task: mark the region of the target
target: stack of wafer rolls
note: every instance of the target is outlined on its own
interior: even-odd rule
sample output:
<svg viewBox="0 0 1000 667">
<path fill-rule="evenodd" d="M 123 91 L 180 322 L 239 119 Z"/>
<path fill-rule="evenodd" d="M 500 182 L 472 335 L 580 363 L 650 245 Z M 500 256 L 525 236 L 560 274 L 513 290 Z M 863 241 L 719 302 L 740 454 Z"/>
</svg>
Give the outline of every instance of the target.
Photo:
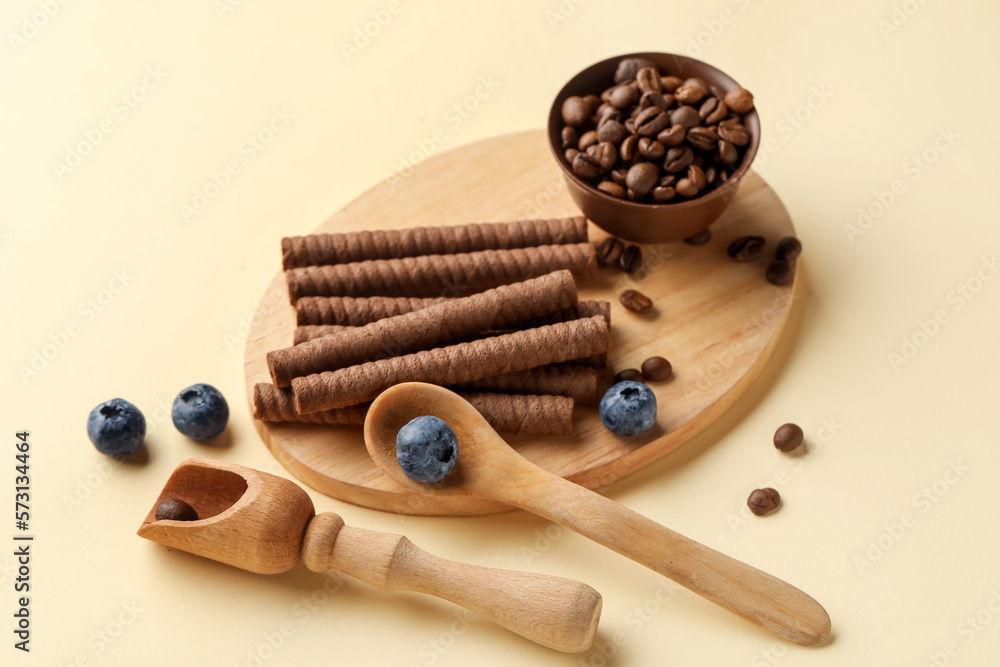
<svg viewBox="0 0 1000 667">
<path fill-rule="evenodd" d="M 596 254 L 583 217 L 387 231 L 313 235 L 282 240 L 282 260 L 298 326 L 291 346 L 266 355 L 272 382 L 254 387 L 254 414 L 261 421 L 361 425 L 371 400 L 390 386 L 406 381 L 423 381 L 451 387 L 468 399 L 498 431 L 558 434 L 571 432 L 574 403 L 596 401 L 597 368 L 605 366 L 610 340 L 610 303 L 578 300 L 576 283 L 597 274 Z"/>
</svg>

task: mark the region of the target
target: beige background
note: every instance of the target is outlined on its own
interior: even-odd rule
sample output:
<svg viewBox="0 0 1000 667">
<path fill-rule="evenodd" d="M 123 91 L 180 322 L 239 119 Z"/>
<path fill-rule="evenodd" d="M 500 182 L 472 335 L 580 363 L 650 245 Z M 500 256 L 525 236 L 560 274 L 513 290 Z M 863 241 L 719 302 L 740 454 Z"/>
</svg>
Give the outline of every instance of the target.
<svg viewBox="0 0 1000 667">
<path fill-rule="evenodd" d="M 996 434 L 1000 231 L 995 213 L 997 72 L 999 7 L 993 2 L 728 2 L 416 2 L 390 2 L 270 3 L 261 0 L 169 3 L 10 1 L 0 16 L 0 266 L 3 273 L 2 390 L 4 545 L 11 544 L 15 430 L 32 431 L 32 655 L 12 649 L 13 547 L 0 546 L 1 663 L 50 665 L 550 664 L 555 665 L 992 665 L 1000 651 L 1000 541 L 992 514 L 1000 499 Z M 279 237 L 306 232 L 365 189 L 411 162 L 478 139 L 540 126 L 561 82 L 592 61 L 635 49 L 682 52 L 710 61 L 753 89 L 767 138 L 755 166 L 782 197 L 804 239 L 806 284 L 783 349 L 752 390 L 714 427 L 674 454 L 606 490 L 612 499 L 798 584 L 825 604 L 834 620 L 834 639 L 821 649 L 785 645 L 639 566 L 525 513 L 466 519 L 397 517 L 312 494 L 319 510 L 335 510 L 355 525 L 403 533 L 432 552 L 480 564 L 557 573 L 586 581 L 604 593 L 605 607 L 597 647 L 584 655 L 559 655 L 485 623 L 467 623 L 452 605 L 414 595 L 379 593 L 358 582 L 327 580 L 304 570 L 266 579 L 162 548 L 133 535 L 159 488 L 179 460 L 205 454 L 284 474 L 259 441 L 245 407 L 242 384 L 242 339 L 258 298 L 277 268 Z M 141 406 L 150 425 L 147 464 L 108 464 L 84 434 L 88 410 L 115 395 Z M 221 388 L 233 406 L 230 447 L 208 451 L 174 431 L 167 412 L 177 390 L 200 380 Z M 809 454 L 789 459 L 768 445 L 773 428 L 790 419 L 804 426 Z M 781 490 L 786 506 L 764 520 L 740 512 L 748 490 L 765 483 Z M 182 211 L 230 160 L 240 170 L 197 216 Z M 243 143 L 271 123 L 277 133 L 258 151 Z M 78 164 L 68 153 L 89 137 L 101 140 Z M 356 36 L 381 12 L 383 24 L 366 43 Z M 476 109 L 462 117 L 450 109 L 464 101 Z"/>
</svg>

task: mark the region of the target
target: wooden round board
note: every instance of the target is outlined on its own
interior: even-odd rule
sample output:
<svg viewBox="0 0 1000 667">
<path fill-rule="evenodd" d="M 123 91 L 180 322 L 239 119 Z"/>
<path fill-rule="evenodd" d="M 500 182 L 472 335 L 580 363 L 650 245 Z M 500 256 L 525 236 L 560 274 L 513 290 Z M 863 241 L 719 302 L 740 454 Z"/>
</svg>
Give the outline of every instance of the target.
<svg viewBox="0 0 1000 667">
<path fill-rule="evenodd" d="M 600 391 L 609 386 L 614 370 L 639 366 L 646 357 L 660 355 L 672 361 L 675 377 L 666 383 L 652 383 L 659 406 L 656 426 L 638 437 L 623 439 L 613 435 L 601 425 L 596 406 L 577 405 L 572 436 L 504 435 L 521 454 L 543 468 L 589 488 L 600 488 L 666 455 L 714 421 L 747 389 L 773 351 L 791 304 L 794 284 L 778 288 L 763 278 L 777 239 L 795 234 L 792 223 L 778 196 L 752 170 L 744 178 L 734 202 L 713 227 L 713 241 L 701 247 L 678 243 L 643 245 L 645 267 L 633 278 L 615 269 L 602 269 L 597 278 L 580 286 L 580 298 L 612 302 L 612 348 Z M 371 188 L 320 225 L 317 232 L 429 226 L 579 215 L 547 146 L 545 132 L 538 130 L 492 138 L 438 155 Z M 503 511 L 510 508 L 496 502 L 461 496 L 433 497 L 410 492 L 383 475 L 368 456 L 360 427 L 254 422 L 265 443 L 282 464 L 306 484 L 327 495 L 367 507 L 409 514 L 466 515 Z M 279 271 L 263 296 L 251 324 L 244 354 L 248 397 L 256 382 L 270 382 L 265 356 L 268 351 L 292 345 L 295 311 L 289 304 L 284 273 Z M 726 255 L 726 245 L 745 233 L 765 236 L 770 242 L 765 256 L 752 263 L 736 263 Z M 636 288 L 653 299 L 654 310 L 643 317 L 623 309 L 617 297 L 625 288 Z M 591 224 L 590 241 L 599 242 L 608 235 Z M 280 251 L 275 238 L 275 264 L 280 266 Z"/>
</svg>

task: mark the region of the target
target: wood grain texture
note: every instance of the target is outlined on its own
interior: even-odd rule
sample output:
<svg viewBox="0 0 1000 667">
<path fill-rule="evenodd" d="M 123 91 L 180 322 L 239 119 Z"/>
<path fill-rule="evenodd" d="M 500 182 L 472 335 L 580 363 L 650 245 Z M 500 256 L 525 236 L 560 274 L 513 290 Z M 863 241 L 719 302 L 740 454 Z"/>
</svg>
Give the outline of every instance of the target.
<svg viewBox="0 0 1000 667">
<path fill-rule="evenodd" d="M 712 227 L 714 239 L 703 247 L 679 243 L 643 245 L 645 267 L 632 278 L 613 269 L 602 269 L 596 278 L 579 286 L 579 298 L 612 302 L 612 346 L 606 388 L 614 371 L 637 366 L 649 356 L 665 356 L 674 365 L 674 380 L 652 384 L 660 406 L 657 424 L 649 431 L 632 439 L 619 439 L 605 429 L 593 407 L 578 407 L 572 436 L 519 436 L 509 439 L 518 452 L 547 471 L 589 488 L 601 488 L 668 454 L 713 422 L 743 393 L 760 372 L 777 343 L 793 298 L 795 284 L 777 288 L 764 280 L 764 272 L 777 241 L 796 232 L 778 196 L 752 171 L 742 181 L 735 201 Z M 546 145 L 544 133 L 538 130 L 494 138 L 440 154 L 362 194 L 318 227 L 317 232 L 396 228 L 579 215 Z M 368 457 L 359 428 L 254 422 L 265 443 L 280 462 L 305 483 L 332 497 L 377 509 L 413 514 L 464 515 L 505 511 L 511 507 L 491 500 L 468 497 L 440 498 L 414 494 L 385 476 Z M 256 382 L 269 382 L 266 352 L 291 345 L 297 318 L 287 296 L 279 239 L 274 239 L 276 275 L 267 288 L 251 324 L 244 353 L 248 400 Z M 745 234 L 760 234 L 770 241 L 764 258 L 745 264 L 733 262 L 724 252 L 730 240 Z M 635 288 L 653 298 L 654 311 L 642 317 L 623 309 L 617 295 L 625 288 Z M 590 241 L 599 242 L 607 235 L 591 224 Z"/>
</svg>

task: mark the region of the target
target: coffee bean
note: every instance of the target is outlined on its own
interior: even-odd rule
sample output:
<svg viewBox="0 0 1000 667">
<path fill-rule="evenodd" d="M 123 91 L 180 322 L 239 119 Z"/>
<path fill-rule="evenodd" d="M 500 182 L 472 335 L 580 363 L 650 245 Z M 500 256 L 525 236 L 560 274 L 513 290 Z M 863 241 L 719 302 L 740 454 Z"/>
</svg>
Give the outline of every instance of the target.
<svg viewBox="0 0 1000 667">
<path fill-rule="evenodd" d="M 642 266 L 642 254 L 641 250 L 638 246 L 633 244 L 626 247 L 620 256 L 618 262 L 619 268 L 628 273 L 633 274 L 639 271 Z"/>
<path fill-rule="evenodd" d="M 641 314 L 647 313 L 651 310 L 653 305 L 651 300 L 643 294 L 633 289 L 627 289 L 621 293 L 619 299 L 622 305 L 629 310 Z"/>
<path fill-rule="evenodd" d="M 724 101 L 720 101 L 713 111 L 702 120 L 706 126 L 713 126 L 725 119 L 729 113 L 729 109 Z M 719 99 L 714 97 L 710 99 Z"/>
<path fill-rule="evenodd" d="M 696 77 L 692 77 L 685 80 L 681 85 L 692 86 L 700 89 L 704 96 L 712 95 L 711 86 L 704 80 Z"/>
<path fill-rule="evenodd" d="M 750 235 L 737 238 L 730 243 L 727 249 L 728 256 L 739 262 L 749 262 L 757 259 L 762 255 L 766 242 L 763 237 Z"/>
<path fill-rule="evenodd" d="M 679 77 L 673 76 L 663 76 L 661 79 L 661 87 L 664 92 L 668 93 L 672 93 L 684 82 Z"/>
<path fill-rule="evenodd" d="M 792 281 L 794 274 L 794 268 L 790 262 L 778 260 L 770 264 L 766 270 L 765 275 L 767 281 L 772 284 L 779 286 L 785 285 Z"/>
<path fill-rule="evenodd" d="M 675 188 L 671 186 L 658 186 L 652 190 L 652 196 L 654 203 L 666 203 L 672 200 L 676 197 L 677 192 Z"/>
<path fill-rule="evenodd" d="M 670 173 L 676 173 L 685 169 L 692 163 L 694 158 L 693 151 L 688 147 L 673 147 L 668 150 L 665 157 L 664 166 L 664 170 Z"/>
<path fill-rule="evenodd" d="M 639 162 L 629 168 L 626 178 L 626 186 L 640 195 L 648 194 L 656 184 L 659 176 L 659 170 L 655 164 L 647 162 Z"/>
<path fill-rule="evenodd" d="M 639 202 L 644 201 L 645 195 L 636 192 L 630 189 L 626 188 L 626 195 L 629 200 L 635 202 Z"/>
<path fill-rule="evenodd" d="M 618 162 L 618 151 L 613 143 L 606 141 L 602 141 L 592 146 L 587 149 L 587 153 L 596 160 L 603 171 L 609 171 Z"/>
<path fill-rule="evenodd" d="M 595 122 L 598 127 L 604 122 L 609 119 L 620 120 L 621 112 L 609 103 L 602 103 L 598 108 L 594 118 Z"/>
<path fill-rule="evenodd" d="M 634 83 L 623 83 L 615 87 L 609 95 L 608 102 L 616 108 L 620 110 L 632 106 L 638 101 L 639 95 L 638 89 Z"/>
<path fill-rule="evenodd" d="M 627 173 L 627 169 L 622 168 L 620 169 L 615 169 L 610 172 L 611 178 L 613 182 L 623 187 L 624 188 L 626 184 Z"/>
<path fill-rule="evenodd" d="M 758 516 L 762 516 L 776 509 L 780 503 L 780 495 L 774 488 L 765 488 L 752 491 L 747 500 L 747 505 L 753 514 Z"/>
<path fill-rule="evenodd" d="M 622 123 L 617 120 L 609 118 L 600 124 L 596 130 L 599 141 L 605 142 L 609 142 L 617 146 L 629 134 Z"/>
<path fill-rule="evenodd" d="M 573 172 L 579 177 L 585 179 L 590 179 L 598 177 L 601 173 L 601 167 L 593 157 L 585 153 L 579 153 L 573 158 L 572 167 Z"/>
<path fill-rule="evenodd" d="M 195 509 L 189 504 L 183 500 L 177 498 L 167 497 L 158 503 L 155 512 L 155 519 L 158 521 L 164 520 L 185 521 L 195 521 L 199 518 Z"/>
<path fill-rule="evenodd" d="M 638 145 L 639 153 L 645 158 L 654 161 L 664 157 L 666 150 L 664 146 L 653 138 L 643 136 L 639 140 Z"/>
<path fill-rule="evenodd" d="M 779 241 L 776 251 L 776 259 L 780 261 L 790 261 L 795 259 L 801 252 L 802 246 L 800 241 L 794 237 L 786 237 Z"/>
<path fill-rule="evenodd" d="M 636 134 L 636 126 L 635 121 L 632 117 L 623 122 L 626 129 L 630 134 Z"/>
<path fill-rule="evenodd" d="M 570 148 L 565 151 L 564 155 L 568 163 L 572 164 L 573 160 L 576 155 L 581 152 L 574 148 Z"/>
<path fill-rule="evenodd" d="M 717 147 L 719 140 L 718 135 L 711 130 L 703 127 L 694 127 L 689 129 L 686 136 L 686 140 L 693 148 L 704 151 L 712 151 Z"/>
<path fill-rule="evenodd" d="M 599 139 L 596 131 L 591 130 L 582 134 L 579 139 L 577 148 L 581 151 L 584 151 L 591 146 L 599 142 Z"/>
<path fill-rule="evenodd" d="M 684 105 L 677 108 L 670 112 L 670 121 L 671 125 L 678 125 L 683 126 L 686 131 L 701 124 L 701 120 L 696 109 L 691 106 Z"/>
<path fill-rule="evenodd" d="M 650 137 L 654 137 L 669 125 L 670 121 L 669 115 L 656 107 L 650 107 L 639 114 L 635 119 L 636 131 L 640 136 Z"/>
<path fill-rule="evenodd" d="M 754 107 L 753 96 L 749 91 L 743 88 L 734 88 L 725 94 L 724 100 L 728 106 L 734 113 L 741 114 L 747 113 Z"/>
<path fill-rule="evenodd" d="M 704 171 L 707 187 L 713 187 L 717 183 L 718 179 L 718 170 L 713 166 L 708 166 Z"/>
<path fill-rule="evenodd" d="M 680 145 L 683 142 L 686 135 L 686 128 L 682 125 L 674 125 L 662 131 L 657 135 L 657 140 L 666 147 L 668 148 Z"/>
<path fill-rule="evenodd" d="M 693 164 L 688 167 L 687 174 L 687 179 L 693 183 L 698 192 L 700 192 L 708 185 L 704 171 L 697 165 Z"/>
<path fill-rule="evenodd" d="M 603 181 L 596 187 L 603 192 L 617 198 L 626 198 L 626 189 L 613 181 Z"/>
<path fill-rule="evenodd" d="M 791 452 L 802 444 L 804 439 L 804 434 L 802 430 L 798 425 L 791 423 L 786 423 L 778 428 L 775 433 L 773 439 L 774 446 L 779 450 L 783 452 Z"/>
<path fill-rule="evenodd" d="M 664 174 L 658 182 L 658 187 L 672 187 L 676 184 L 677 177 L 675 174 Z"/>
<path fill-rule="evenodd" d="M 735 146 L 730 142 L 724 139 L 719 139 L 718 143 L 719 161 L 724 167 L 730 167 L 735 165 L 739 158 L 738 152 Z"/>
<path fill-rule="evenodd" d="M 641 110 L 651 107 L 656 107 L 666 112 L 670 107 L 671 103 L 662 93 L 655 91 L 643 93 L 640 99 L 638 107 Z"/>
<path fill-rule="evenodd" d="M 689 198 L 697 196 L 698 192 L 697 188 L 691 180 L 687 178 L 682 178 L 677 182 L 676 189 L 677 194 Z"/>
<path fill-rule="evenodd" d="M 563 149 L 566 149 L 577 145 L 578 139 L 579 138 L 576 129 L 570 126 L 567 126 L 562 129 L 561 136 L 561 145 Z"/>
<path fill-rule="evenodd" d="M 707 228 L 694 235 L 685 239 L 684 242 L 690 245 L 697 246 L 707 244 L 712 238 L 712 233 L 710 229 Z"/>
<path fill-rule="evenodd" d="M 614 76 L 615 83 L 620 83 L 629 79 L 635 79 L 639 70 L 646 67 L 656 67 L 655 63 L 646 58 L 638 57 L 624 58 L 618 64 Z"/>
<path fill-rule="evenodd" d="M 673 92 L 677 101 L 683 104 L 697 104 L 705 97 L 705 93 L 700 87 L 683 84 Z"/>
<path fill-rule="evenodd" d="M 720 102 L 719 98 L 713 96 L 708 98 L 702 102 L 701 106 L 698 109 L 698 113 L 703 122 L 704 122 L 706 118 L 716 110 Z"/>
<path fill-rule="evenodd" d="M 583 99 L 587 102 L 592 113 L 600 106 L 602 102 L 598 96 L 593 94 L 583 96 Z"/>
<path fill-rule="evenodd" d="M 655 356 L 646 359 L 641 366 L 641 373 L 644 378 L 651 381 L 665 381 L 669 379 L 673 376 L 672 367 L 671 363 L 665 358 L 659 356 Z"/>
<path fill-rule="evenodd" d="M 637 71 L 635 78 L 637 86 L 640 92 L 644 93 L 653 92 L 659 93 L 661 88 L 661 82 L 659 73 L 655 67 L 644 67 Z"/>
<path fill-rule="evenodd" d="M 746 146 L 750 140 L 750 134 L 746 127 L 737 121 L 731 120 L 725 120 L 719 123 L 717 133 L 723 139 L 730 142 L 736 146 Z"/>
<path fill-rule="evenodd" d="M 607 237 L 597 248 L 596 253 L 599 264 L 603 266 L 612 266 L 617 262 L 625 247 L 622 241 L 614 237 Z M 604 185 L 609 182 L 605 181 L 599 185 Z M 622 196 L 624 196 L 624 189 L 622 189 Z"/>
<path fill-rule="evenodd" d="M 614 383 L 618 383 L 624 381 L 643 382 L 643 376 L 640 370 L 632 368 L 628 368 L 621 371 L 614 376 Z"/>
<path fill-rule="evenodd" d="M 563 120 L 567 125 L 576 127 L 582 125 L 587 122 L 590 118 L 592 111 L 589 104 L 581 97 L 577 96 L 570 96 L 563 102 L 561 110 Z"/>
</svg>

